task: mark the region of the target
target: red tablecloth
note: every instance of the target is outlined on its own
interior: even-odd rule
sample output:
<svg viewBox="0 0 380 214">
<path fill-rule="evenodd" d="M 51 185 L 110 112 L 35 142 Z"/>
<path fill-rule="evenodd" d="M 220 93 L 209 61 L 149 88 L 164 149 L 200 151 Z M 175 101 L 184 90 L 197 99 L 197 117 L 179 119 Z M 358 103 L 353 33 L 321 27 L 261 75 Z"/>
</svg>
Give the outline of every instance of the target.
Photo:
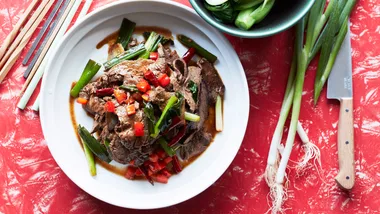
<svg viewBox="0 0 380 214">
<path fill-rule="evenodd" d="M 340 190 L 334 181 L 334 177 L 337 173 L 337 136 L 338 102 L 328 101 L 324 89 L 319 104 L 314 108 L 312 100 L 314 78 L 316 67 L 314 62 L 310 68 L 306 78 L 300 119 L 310 138 L 321 150 L 323 168 L 319 175 L 315 170 L 308 171 L 304 176 L 297 178 L 291 169 L 289 176 L 289 197 L 285 205 L 288 213 L 373 213 L 380 210 L 380 199 L 379 195 L 380 177 L 379 169 L 380 159 L 377 144 L 380 140 L 380 0 L 358 2 L 351 19 L 354 99 L 354 112 L 357 182 L 351 193 L 346 193 Z M 278 116 L 291 59 L 293 34 L 290 30 L 275 36 L 262 39 L 243 39 L 227 36 L 238 54 L 245 69 L 250 91 L 250 117 L 245 138 L 237 156 L 229 168 L 217 182 L 195 198 L 171 207 L 152 211 L 140 211 L 146 213 L 263 213 L 268 210 L 267 199 L 268 189 L 262 177 L 265 168 L 268 149 Z M 93 198 L 70 181 L 57 165 L 51 155 L 43 138 L 38 115 L 28 107 L 24 112 L 16 109 L 17 97 L 24 81 L 22 74 L 25 69 L 19 60 L 0 87 L 0 213 L 118 213 L 122 212 L 135 213 L 141 212 L 113 206 Z M 0 41 L 3 41 L 30 2 L 30 0 L 0 0 Z M 297 160 L 302 153 L 299 139 L 297 139 L 293 151 L 292 159 Z M 113 0 L 94 0 L 91 11 Z M 185 0 L 178 0 L 188 5 Z"/>
</svg>

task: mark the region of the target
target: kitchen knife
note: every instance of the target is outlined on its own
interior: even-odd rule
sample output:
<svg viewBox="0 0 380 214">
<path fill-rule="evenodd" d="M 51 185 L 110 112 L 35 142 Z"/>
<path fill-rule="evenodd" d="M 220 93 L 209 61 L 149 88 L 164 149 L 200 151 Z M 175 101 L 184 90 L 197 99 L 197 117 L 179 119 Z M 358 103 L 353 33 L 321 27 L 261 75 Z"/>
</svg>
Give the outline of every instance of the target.
<svg viewBox="0 0 380 214">
<path fill-rule="evenodd" d="M 338 148 L 339 170 L 338 174 L 335 178 L 335 180 L 341 188 L 348 190 L 352 189 L 355 181 L 354 158 L 354 147 L 353 124 L 353 102 L 352 79 L 351 45 L 350 44 L 350 34 L 349 23 L 348 26 L 348 31 L 342 45 L 328 80 L 327 91 L 327 99 L 336 99 L 340 101 L 340 109 L 338 127 Z"/>
</svg>

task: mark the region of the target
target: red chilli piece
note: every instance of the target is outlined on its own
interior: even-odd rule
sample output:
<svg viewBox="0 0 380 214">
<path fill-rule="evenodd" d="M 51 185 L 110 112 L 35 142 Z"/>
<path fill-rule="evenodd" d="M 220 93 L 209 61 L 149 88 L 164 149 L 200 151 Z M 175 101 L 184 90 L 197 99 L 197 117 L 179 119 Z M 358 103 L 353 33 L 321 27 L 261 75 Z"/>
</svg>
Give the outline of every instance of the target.
<svg viewBox="0 0 380 214">
<path fill-rule="evenodd" d="M 196 49 L 192 47 L 190 48 L 189 48 L 187 52 L 184 54 L 182 58 L 183 58 L 183 60 L 187 63 L 189 63 L 191 59 L 192 59 L 196 52 Z"/>
<path fill-rule="evenodd" d="M 182 167 L 179 161 L 177 156 L 175 155 L 172 157 L 173 161 L 172 159 L 173 168 L 174 172 L 178 174 L 179 173 L 182 171 Z"/>
<path fill-rule="evenodd" d="M 144 124 L 141 122 L 135 122 L 134 125 L 134 130 L 135 136 L 139 137 L 144 136 Z"/>
<path fill-rule="evenodd" d="M 127 179 L 132 180 L 134 179 L 136 172 L 136 167 L 130 166 L 128 166 L 127 169 L 125 176 Z"/>
<path fill-rule="evenodd" d="M 144 175 L 143 174 L 140 168 L 137 168 L 135 175 L 136 176 L 140 177 Z"/>
<path fill-rule="evenodd" d="M 159 174 L 154 175 L 152 176 L 153 180 L 157 181 L 156 182 L 165 184 L 168 183 L 168 177 L 164 175 L 159 173 Z"/>
<path fill-rule="evenodd" d="M 166 157 L 163 161 L 167 164 L 171 162 L 172 161 L 172 157 L 168 156 L 170 157 Z"/>
<path fill-rule="evenodd" d="M 148 82 L 144 79 L 141 79 L 136 85 L 137 89 L 141 92 L 144 93 L 150 90 L 151 88 L 151 87 Z"/>
<path fill-rule="evenodd" d="M 157 60 L 159 56 L 158 53 L 159 52 L 150 52 L 150 54 L 149 58 L 153 60 Z"/>
<path fill-rule="evenodd" d="M 158 81 L 156 77 L 152 71 L 150 70 L 148 70 L 144 72 L 144 78 L 150 82 L 150 83 L 156 87 L 160 86 L 159 85 Z"/>
<path fill-rule="evenodd" d="M 186 133 L 186 125 L 182 127 L 179 132 L 168 144 L 168 146 L 172 147 L 173 146 L 177 144 L 184 136 Z"/>
<path fill-rule="evenodd" d="M 160 86 L 165 87 L 169 85 L 170 83 L 170 77 L 166 74 L 165 73 L 161 74 L 158 78 L 158 81 L 160 85 Z"/>
<path fill-rule="evenodd" d="M 144 166 L 140 166 L 139 168 L 147 180 L 154 186 L 154 183 L 151 176 L 149 175 L 148 171 Z"/>
<path fill-rule="evenodd" d="M 115 111 L 115 106 L 113 102 L 111 101 L 107 101 L 105 105 L 105 111 L 108 112 L 114 113 Z"/>
<path fill-rule="evenodd" d="M 149 160 L 152 162 L 157 162 L 159 158 L 157 154 L 156 153 L 152 153 L 149 157 Z"/>
<path fill-rule="evenodd" d="M 173 175 L 169 172 L 169 170 L 165 168 L 161 170 L 160 173 L 169 178 Z"/>
<path fill-rule="evenodd" d="M 156 151 L 156 153 L 159 157 L 159 158 L 163 159 L 167 157 L 167 155 L 165 151 L 161 149 L 160 149 Z"/>
<path fill-rule="evenodd" d="M 114 93 L 114 89 L 112 88 L 104 88 L 96 90 L 96 95 L 99 96 L 109 96 L 113 94 Z"/>
</svg>

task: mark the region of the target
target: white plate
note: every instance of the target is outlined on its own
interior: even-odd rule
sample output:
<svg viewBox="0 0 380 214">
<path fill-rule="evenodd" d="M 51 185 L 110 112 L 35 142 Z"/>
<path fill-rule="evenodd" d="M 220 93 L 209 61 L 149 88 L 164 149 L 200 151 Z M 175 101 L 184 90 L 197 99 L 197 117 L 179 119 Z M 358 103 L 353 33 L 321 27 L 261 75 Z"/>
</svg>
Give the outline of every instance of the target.
<svg viewBox="0 0 380 214">
<path fill-rule="evenodd" d="M 249 97 L 247 83 L 243 69 L 236 53 L 224 36 L 201 19 L 189 8 L 173 1 L 159 1 L 135 0 L 133 1 L 120 1 L 106 6 L 88 15 L 86 19 L 75 25 L 66 35 L 49 62 L 42 83 L 40 116 L 43 132 L 49 148 L 54 158 L 60 167 L 72 181 L 85 191 L 95 197 L 111 204 L 126 208 L 149 209 L 164 207 L 182 202 L 202 192 L 218 179 L 228 167 L 237 153 L 244 136 L 249 112 Z M 224 106 L 224 131 L 216 136 L 215 140 L 199 158 L 178 175 L 172 176 L 167 184 L 156 184 L 152 187 L 147 181 L 131 181 L 97 166 L 97 177 L 90 177 L 85 157 L 76 137 L 71 123 L 69 109 L 69 91 L 72 82 L 78 79 L 85 65 L 90 58 L 98 62 L 105 62 L 107 55 L 106 47 L 100 50 L 95 49 L 96 44 L 108 35 L 118 29 L 124 16 L 125 17 L 136 22 L 138 26 L 144 25 L 164 27 L 172 31 L 173 35 L 180 34 L 188 35 L 208 50 L 217 55 L 218 59 L 216 66 L 223 80 L 226 87 Z M 87 116 L 82 108 L 76 104 L 75 109 L 77 122 L 90 129 L 92 125 L 92 119 Z M 174 46 L 181 56 L 187 49 L 176 41 Z"/>
</svg>

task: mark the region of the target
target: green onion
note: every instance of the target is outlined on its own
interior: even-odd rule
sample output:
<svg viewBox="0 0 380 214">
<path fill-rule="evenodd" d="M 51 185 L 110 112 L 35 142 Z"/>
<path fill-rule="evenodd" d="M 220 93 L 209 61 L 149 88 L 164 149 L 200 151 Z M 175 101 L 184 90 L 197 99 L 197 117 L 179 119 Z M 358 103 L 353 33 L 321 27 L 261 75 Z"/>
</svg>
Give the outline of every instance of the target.
<svg viewBox="0 0 380 214">
<path fill-rule="evenodd" d="M 148 39 L 145 44 L 145 52 L 142 53 L 139 58 L 148 59 L 150 54 L 150 52 L 152 52 L 156 51 L 160 42 L 162 41 L 163 37 L 162 35 L 155 33 L 157 32 L 152 31 L 150 34 Z"/>
<path fill-rule="evenodd" d="M 120 43 L 123 47 L 125 49 L 127 47 L 134 30 L 136 23 L 133 22 L 125 18 L 124 18 L 120 27 L 119 31 L 119 35 L 117 39 L 117 43 Z"/>
<path fill-rule="evenodd" d="M 317 102 L 323 87 L 327 80 L 330 73 L 332 69 L 336 58 L 348 30 L 348 19 L 346 19 L 341 28 L 338 35 L 332 51 L 330 55 L 326 66 L 322 73 L 322 74 L 319 80 L 317 81 L 316 82 L 314 90 L 314 104 L 318 103 Z"/>
<path fill-rule="evenodd" d="M 73 97 L 78 97 L 79 94 L 83 87 L 90 82 L 90 81 L 100 69 L 101 65 L 94 61 L 90 59 L 87 63 L 83 72 L 80 78 L 73 88 L 71 89 L 70 94 Z"/>
<path fill-rule="evenodd" d="M 172 96 L 171 96 L 162 113 L 159 119 L 155 125 L 154 127 L 154 131 L 151 135 L 151 137 L 156 138 L 158 135 L 160 131 L 160 129 L 163 123 L 163 121 L 166 116 L 171 108 L 178 100 L 178 98 L 174 95 Z"/>
<path fill-rule="evenodd" d="M 180 43 L 189 48 L 193 47 L 194 48 L 196 49 L 196 53 L 202 57 L 206 58 L 209 62 L 214 63 L 217 59 L 217 57 L 202 47 L 193 40 L 190 38 L 184 35 L 177 35 L 177 38 Z"/>
<path fill-rule="evenodd" d="M 106 70 L 110 69 L 111 68 L 117 64 L 125 60 L 129 60 L 132 59 L 145 52 L 146 49 L 145 48 L 143 44 L 140 44 L 136 46 L 131 48 L 115 57 L 103 64 Z"/>
<path fill-rule="evenodd" d="M 217 98 L 215 106 L 215 119 L 216 131 L 220 131 L 219 132 L 223 130 L 223 112 L 222 114 L 223 103 L 222 99 L 220 95 L 218 95 Z"/>
<path fill-rule="evenodd" d="M 88 147 L 83 141 L 83 139 L 82 138 L 82 142 L 84 150 L 85 155 L 91 176 L 95 176 L 96 174 L 96 168 L 94 156 L 90 149 Z"/>
<path fill-rule="evenodd" d="M 268 15 L 274 4 L 275 0 L 267 0 L 259 6 L 254 6 L 251 8 L 246 9 L 241 11 L 238 15 L 235 21 L 235 25 L 240 28 L 244 30 L 249 30 L 253 25 L 258 23 L 260 22 Z"/>
<path fill-rule="evenodd" d="M 200 116 L 189 112 L 185 112 L 185 120 L 195 122 L 199 122 L 200 118 Z"/>
<path fill-rule="evenodd" d="M 94 154 L 100 159 L 108 163 L 112 161 L 111 160 L 109 157 L 109 155 L 104 145 L 101 144 L 92 136 L 88 130 L 80 125 L 78 127 L 78 132 L 81 138 L 84 143 L 92 152 Z"/>
<path fill-rule="evenodd" d="M 139 92 L 138 88 L 134 85 L 120 85 L 119 88 L 122 89 L 132 92 Z"/>
<path fill-rule="evenodd" d="M 158 141 L 161 146 L 164 150 L 169 156 L 174 156 L 175 154 L 175 150 L 172 148 L 168 146 L 168 144 L 166 140 L 162 138 L 159 138 Z"/>
</svg>

